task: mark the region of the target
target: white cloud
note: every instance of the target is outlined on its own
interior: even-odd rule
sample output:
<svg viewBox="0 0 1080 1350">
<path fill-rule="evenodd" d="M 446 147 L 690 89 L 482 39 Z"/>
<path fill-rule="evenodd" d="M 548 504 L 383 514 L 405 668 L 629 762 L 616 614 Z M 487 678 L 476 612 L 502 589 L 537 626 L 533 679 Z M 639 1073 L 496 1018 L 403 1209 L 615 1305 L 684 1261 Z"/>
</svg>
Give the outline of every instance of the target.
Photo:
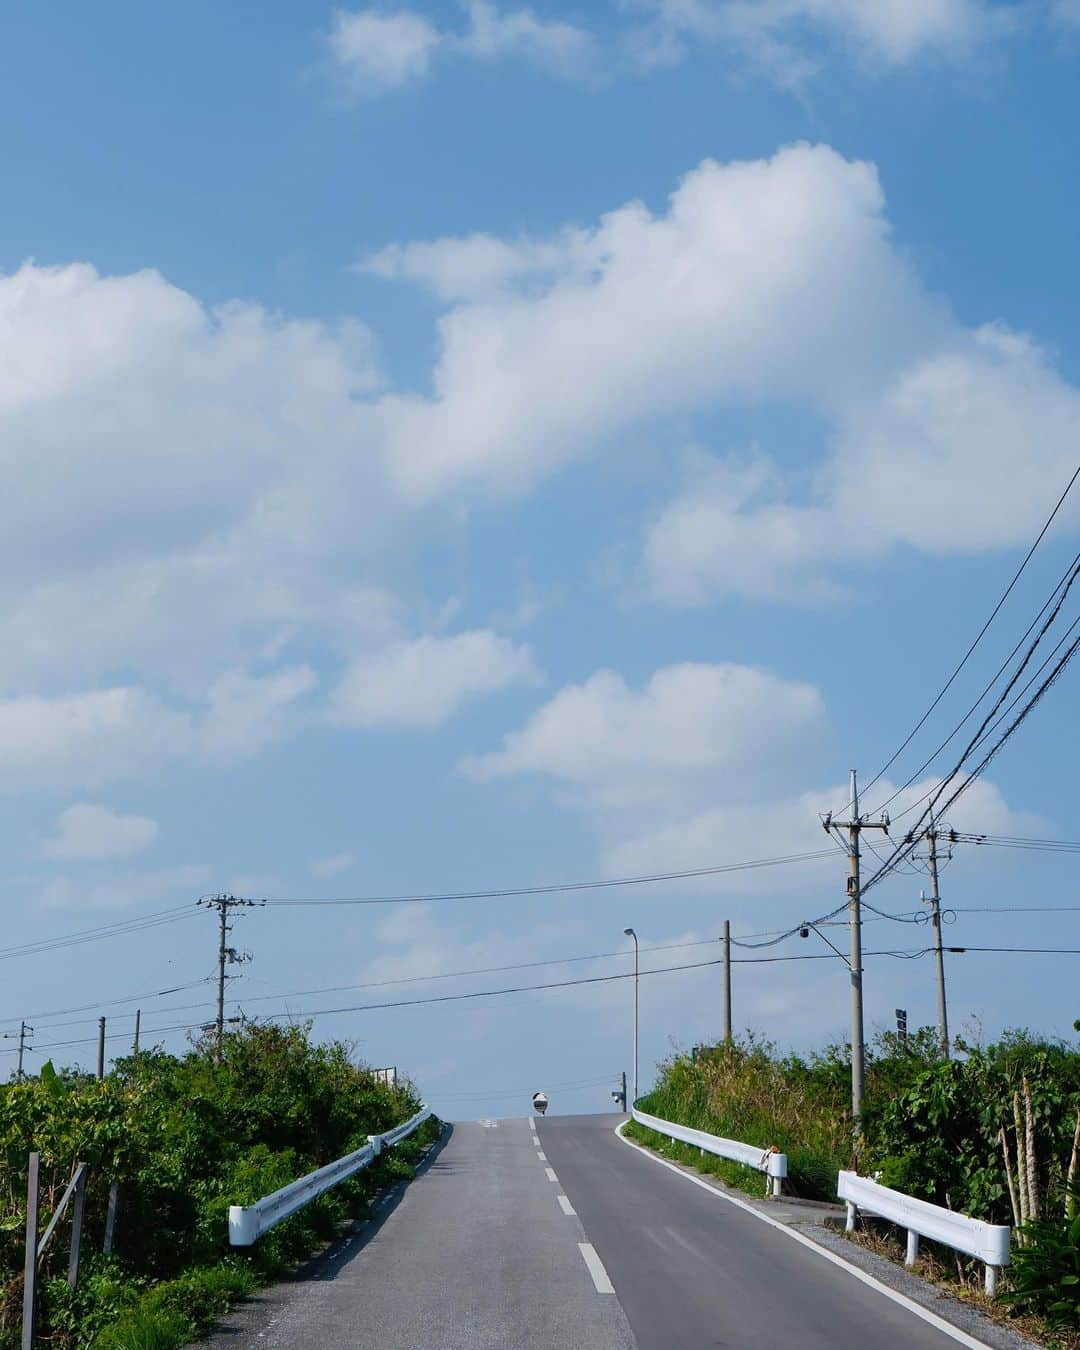
<svg viewBox="0 0 1080 1350">
<path fill-rule="evenodd" d="M 462 767 L 472 778 L 487 779 L 523 773 L 543 773 L 581 790 L 591 806 L 635 807 L 669 797 L 676 788 L 719 780 L 742 787 L 769 779 L 769 762 L 780 756 L 788 765 L 813 746 L 825 727 L 822 697 L 812 685 L 785 680 L 765 670 L 728 663 L 713 665 L 687 663 L 658 669 L 639 692 L 628 687 L 622 677 L 612 670 L 600 670 L 582 684 L 566 686 L 532 716 L 523 729 L 506 737 L 502 750 L 466 760 Z"/>
<path fill-rule="evenodd" d="M 313 687 L 313 675 L 305 667 L 256 678 L 234 671 L 212 684 L 206 702 L 174 706 L 139 686 L 121 686 L 55 696 L 25 695 L 0 700 L 0 767 L 6 782 L 29 782 L 37 786 L 77 783 L 95 785 L 148 771 L 174 760 L 227 760 L 252 754 L 270 739 L 291 729 L 294 704 Z"/>
<path fill-rule="evenodd" d="M 334 60 L 347 71 L 355 91 L 371 95 L 394 89 L 425 77 L 443 37 L 425 17 L 411 11 L 385 13 L 370 10 L 352 13 L 337 11 L 328 43 Z"/>
<path fill-rule="evenodd" d="M 1080 392 L 1062 380 L 1030 338 L 988 325 L 906 365 L 880 387 L 874 400 L 857 400 L 838 412 L 833 448 L 810 493 L 799 497 L 777 465 L 764 457 L 694 459 L 685 488 L 646 529 L 643 560 L 646 585 L 657 599 L 678 604 L 703 603 L 726 593 L 797 602 L 832 597 L 840 592 L 842 571 L 854 562 L 878 561 L 901 546 L 936 555 L 975 553 L 987 548 L 1022 545 L 1033 537 L 1071 473 L 1080 426 Z M 1078 512 L 1070 505 L 1063 518 L 1074 523 Z"/>
<path fill-rule="evenodd" d="M 286 729 L 297 702 L 313 691 L 318 682 L 311 668 L 304 666 L 279 671 L 263 677 L 253 677 L 240 671 L 229 672 L 215 681 L 209 692 L 209 706 L 200 737 L 204 752 L 212 756 L 227 758 L 246 755 L 279 738 Z"/>
<path fill-rule="evenodd" d="M 331 714 L 341 724 L 360 727 L 381 726 L 434 727 L 451 717 L 467 700 L 504 689 L 516 684 L 536 682 L 538 675 L 530 650 L 488 630 L 474 630 L 446 637 L 428 636 L 393 644 L 370 656 L 357 658 L 348 667 L 333 695 Z"/>
<path fill-rule="evenodd" d="M 327 44 L 331 58 L 353 96 L 372 97 L 416 82 L 427 76 L 438 58 L 484 61 L 519 59 L 564 78 L 585 79 L 593 68 L 593 39 L 586 31 L 564 21 L 539 19 L 529 7 L 505 12 L 489 0 L 465 0 L 467 23 L 464 31 L 440 30 L 416 10 L 337 10 Z"/>
<path fill-rule="evenodd" d="M 847 797 L 844 787 L 799 792 L 790 785 L 807 781 L 828 721 L 818 689 L 751 666 L 689 664 L 659 669 L 638 692 L 614 672 L 602 670 L 582 684 L 565 687 L 533 714 L 522 729 L 507 736 L 500 750 L 463 761 L 462 769 L 479 781 L 538 773 L 571 790 L 562 802 L 582 812 L 599 837 L 606 874 L 617 876 L 693 869 L 830 847 L 819 820 L 825 812 L 842 808 Z M 943 823 L 962 830 L 1015 834 L 1046 832 L 1046 823 L 1009 807 L 994 783 L 980 779 L 966 792 Z M 808 869 L 828 865 L 819 863 L 703 878 L 700 886 L 732 892 L 782 892 L 806 886 Z M 929 778 L 899 792 L 889 808 L 902 835 L 908 809 L 941 781 Z M 860 806 L 869 815 L 895 793 L 894 785 L 881 779 Z"/>
<path fill-rule="evenodd" d="M 108 877 L 95 877 L 93 882 L 87 883 L 65 876 L 55 878 L 46 885 L 38 899 L 38 907 L 42 909 L 110 909 L 165 902 L 171 900 L 194 900 L 205 887 L 211 875 L 208 868 L 194 865 L 184 865 L 175 868 L 141 872 L 117 873 Z"/>
<path fill-rule="evenodd" d="M 0 609 L 9 638 L 0 661 L 0 689 L 28 685 L 43 671 L 56 684 L 99 678 L 104 669 L 152 668 L 182 684 L 261 657 L 267 659 L 300 631 L 338 632 L 346 644 L 387 630 L 390 606 L 378 586 L 355 580 L 356 570 L 385 547 L 395 519 L 372 437 L 368 399 L 378 386 L 367 330 L 353 320 L 334 327 L 279 319 L 251 306 L 226 305 L 210 313 L 154 272 L 109 278 L 84 265 L 44 268 L 29 264 L 0 279 L 0 339 L 5 355 L 0 383 L 0 465 L 20 486 L 18 505 L 9 502 L 0 532 Z M 329 580 L 323 565 L 333 557 L 344 580 Z"/>
<path fill-rule="evenodd" d="M 314 876 L 322 878 L 328 878 L 340 875 L 354 866 L 356 859 L 354 854 L 346 851 L 325 858 L 312 861 L 309 869 Z"/>
<path fill-rule="evenodd" d="M 77 804 L 66 809 L 59 818 L 56 835 L 43 843 L 43 851 L 48 856 L 61 859 L 87 859 L 96 860 L 125 857 L 144 850 L 154 843 L 160 830 L 154 820 L 142 816 L 121 814 L 101 805 Z"/>
<path fill-rule="evenodd" d="M 402 491 L 423 502 L 462 482 L 496 493 L 520 491 L 574 459 L 661 435 L 673 419 L 728 410 L 757 414 L 777 405 L 804 413 L 809 444 L 798 447 L 805 468 L 794 474 L 764 454 L 694 459 L 687 486 L 649 526 L 643 581 L 656 598 L 692 604 L 726 592 L 807 600 L 839 593 L 838 560 L 879 561 L 902 545 L 937 554 L 981 551 L 1029 539 L 1071 471 L 1080 422 L 1080 397 L 1033 339 L 995 323 L 967 329 L 922 286 L 892 240 L 874 167 L 845 160 L 827 147 L 797 145 L 759 162 L 702 165 L 685 177 L 662 215 L 632 203 L 607 215 L 594 227 L 492 251 L 490 240 L 437 241 L 382 255 L 382 274 L 420 281 L 444 295 L 473 296 L 452 304 L 439 322 L 440 353 L 430 396 L 390 394 L 379 402 L 385 454 Z"/>
<path fill-rule="evenodd" d="M 444 302 L 486 298 L 525 280 L 565 276 L 572 267 L 583 274 L 595 261 L 592 236 L 583 231 L 567 230 L 551 242 L 524 237 L 510 242 L 483 233 L 460 238 L 448 237 L 429 242 L 422 241 L 389 245 L 363 260 L 355 269 L 387 281 L 405 281 L 423 286 Z"/>
<path fill-rule="evenodd" d="M 172 758 L 185 753 L 191 726 L 184 715 L 170 710 L 146 691 L 133 687 L 116 687 L 49 698 L 31 694 L 0 701 L 0 762 L 6 782 L 31 780 L 97 782 L 137 770 L 149 761 Z"/>
<path fill-rule="evenodd" d="M 906 66 L 919 59 L 940 58 L 956 61 L 966 58 L 1014 30 L 1018 17 L 1015 7 L 990 0 L 716 0 L 652 0 L 653 20 L 631 36 L 631 54 L 639 66 L 670 64 L 685 56 L 689 43 L 706 43 L 730 54 L 733 50 L 784 86 L 799 86 L 819 71 L 830 53 L 838 50 L 872 66 Z"/>
<path fill-rule="evenodd" d="M 768 821 L 769 854 L 779 855 L 817 850 L 828 846 L 819 816 L 843 807 L 847 794 L 843 786 L 766 800 L 727 801 L 631 834 L 617 827 L 608 831 L 607 863 L 614 874 L 693 869 L 731 861 L 748 861 L 762 854 L 749 845 L 759 834 L 761 821 Z M 1046 826 L 1039 818 L 1009 806 L 996 784 L 980 778 L 973 783 L 942 823 L 963 831 L 1020 835 L 1036 833 Z M 831 865 L 826 861 L 772 868 L 756 873 L 709 877 L 700 884 L 711 889 L 742 892 L 761 888 L 773 893 L 805 888 L 807 876 L 820 876 Z M 888 809 L 896 823 L 892 838 L 902 839 L 904 830 L 920 817 L 925 795 L 940 784 L 940 778 L 927 778 L 901 791 Z M 897 787 L 886 779 L 876 783 L 871 797 L 860 805 L 866 814 L 893 795 Z M 878 865 L 871 848 L 886 856 L 888 841 L 864 835 L 867 875 Z"/>
<path fill-rule="evenodd" d="M 826 147 L 795 146 L 766 161 L 721 165 L 707 161 L 683 179 L 662 216 L 634 202 L 606 215 L 592 231 L 563 236 L 563 263 L 546 285 L 451 308 L 439 323 L 440 350 L 432 398 L 387 395 L 381 404 L 387 455 L 401 487 L 421 499 L 463 479 L 516 490 L 576 457 L 615 443 L 619 436 L 669 415 L 768 399 L 830 401 L 880 378 L 878 369 L 902 352 L 919 353 L 946 327 L 942 313 L 922 295 L 888 241 L 881 188 L 872 165 L 846 161 Z M 831 323 L 823 334 L 820 315 L 827 312 Z"/>
</svg>

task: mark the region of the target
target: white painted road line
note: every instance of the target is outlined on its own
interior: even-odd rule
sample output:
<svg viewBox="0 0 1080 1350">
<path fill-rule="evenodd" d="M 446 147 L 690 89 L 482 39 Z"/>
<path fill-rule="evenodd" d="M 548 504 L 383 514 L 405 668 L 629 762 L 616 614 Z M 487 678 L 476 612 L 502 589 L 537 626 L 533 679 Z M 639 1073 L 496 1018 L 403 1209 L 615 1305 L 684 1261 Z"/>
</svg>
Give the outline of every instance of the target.
<svg viewBox="0 0 1080 1350">
<path fill-rule="evenodd" d="M 530 1129 L 535 1133 L 537 1127 L 536 1126 L 535 1119 L 530 1117 L 529 1122 Z"/>
<path fill-rule="evenodd" d="M 566 1195 L 559 1195 L 557 1199 L 565 1215 L 573 1216 L 575 1212 Z"/>
<path fill-rule="evenodd" d="M 597 1292 L 603 1294 L 614 1294 L 614 1288 L 600 1259 L 590 1243 L 579 1243 L 578 1246 L 587 1267 L 592 1278 Z"/>
<path fill-rule="evenodd" d="M 557 1183 L 557 1178 L 555 1172 L 550 1166 L 545 1169 L 548 1179 L 553 1183 Z"/>
<path fill-rule="evenodd" d="M 787 1225 L 761 1212 L 751 1204 L 715 1187 L 703 1179 L 689 1173 L 624 1136 L 621 1124 L 613 1131 L 621 1141 L 644 1156 L 725 1201 L 739 1208 L 817 1254 L 912 1313 L 970 1350 L 987 1350 L 987 1343 L 977 1339 L 908 1297 Z"/>
<path fill-rule="evenodd" d="M 536 1156 L 542 1163 L 547 1161 L 545 1153 L 541 1151 L 538 1151 Z"/>
</svg>

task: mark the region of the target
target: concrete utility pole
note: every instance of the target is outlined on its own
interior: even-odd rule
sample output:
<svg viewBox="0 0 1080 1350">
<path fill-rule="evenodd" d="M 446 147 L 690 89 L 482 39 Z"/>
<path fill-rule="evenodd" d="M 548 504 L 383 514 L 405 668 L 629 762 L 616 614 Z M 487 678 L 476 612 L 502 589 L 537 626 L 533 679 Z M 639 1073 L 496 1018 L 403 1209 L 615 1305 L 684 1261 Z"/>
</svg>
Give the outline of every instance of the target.
<svg viewBox="0 0 1080 1350">
<path fill-rule="evenodd" d="M 137 1008 L 135 1016 L 135 1023 L 133 1045 L 133 1054 L 138 1054 L 140 1047 L 141 1010 Z"/>
<path fill-rule="evenodd" d="M 624 930 L 624 935 L 632 937 L 634 944 L 634 1012 L 633 1035 L 633 1101 L 636 1102 L 639 1096 L 638 1057 L 639 986 L 639 941 L 634 929 L 629 927 Z"/>
<path fill-rule="evenodd" d="M 33 1028 L 28 1026 L 23 1019 L 20 1024 L 18 1055 L 17 1080 L 22 1081 L 24 1076 L 24 1053 L 26 1046 L 26 1038 L 27 1032 L 33 1033 Z"/>
<path fill-rule="evenodd" d="M 97 1067 L 97 1079 L 100 1081 L 104 1079 L 105 1055 L 106 1021 L 105 1016 L 100 1016 L 99 1021 L 98 1048 Z"/>
<path fill-rule="evenodd" d="M 18 1059 L 16 1075 L 16 1081 L 23 1081 L 24 1052 L 26 1047 L 26 1038 L 28 1033 L 33 1034 L 34 1029 L 23 1020 L 20 1023 L 20 1029 L 18 1033 L 10 1032 L 1 1033 L 4 1039 L 18 1039 Z"/>
<path fill-rule="evenodd" d="M 856 772 L 853 768 L 850 773 L 850 818 L 846 821 L 836 821 L 828 814 L 822 823 L 828 833 L 834 827 L 848 830 L 849 873 L 847 883 L 850 937 L 851 1025 L 851 1074 L 853 1130 L 857 1141 L 861 1133 L 861 1115 L 864 1085 L 864 1032 L 861 933 L 861 906 L 859 837 L 862 829 L 877 828 L 887 832 L 888 819 L 872 823 L 860 816 Z"/>
<path fill-rule="evenodd" d="M 724 1002 L 724 1044 L 730 1046 L 732 1042 L 732 1001 L 731 978 L 731 954 L 730 921 L 725 919 L 723 930 L 723 980 Z"/>
<path fill-rule="evenodd" d="M 937 981 L 938 1021 L 942 1055 L 947 1060 L 950 1056 L 950 1042 L 948 1029 L 945 978 L 942 941 L 937 849 L 938 831 L 931 812 L 930 826 L 926 836 L 929 841 L 929 860 L 931 884 L 930 902 L 932 909 L 931 921 L 933 926 Z"/>
<path fill-rule="evenodd" d="M 240 907 L 253 907 L 260 902 L 239 898 L 228 894 L 201 898 L 197 904 L 218 911 L 219 922 L 218 976 L 216 1031 L 216 1044 L 218 1061 L 222 1059 L 225 1021 L 224 1008 L 225 998 L 226 968 L 227 964 L 241 964 L 251 959 L 250 953 L 240 952 L 227 945 L 227 937 L 233 926 L 228 921 L 230 910 Z"/>
</svg>

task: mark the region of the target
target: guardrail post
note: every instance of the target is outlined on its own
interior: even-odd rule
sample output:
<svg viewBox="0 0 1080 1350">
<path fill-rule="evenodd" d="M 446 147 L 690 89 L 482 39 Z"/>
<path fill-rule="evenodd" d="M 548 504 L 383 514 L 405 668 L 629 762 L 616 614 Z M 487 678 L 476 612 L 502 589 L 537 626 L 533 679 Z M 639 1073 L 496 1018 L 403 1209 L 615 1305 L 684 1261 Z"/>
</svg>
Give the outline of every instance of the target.
<svg viewBox="0 0 1080 1350">
<path fill-rule="evenodd" d="M 907 1245 L 905 1261 L 905 1265 L 910 1267 L 915 1265 L 918 1257 L 919 1237 L 918 1233 L 912 1229 L 907 1229 Z"/>
<path fill-rule="evenodd" d="M 988 1263 L 985 1268 L 985 1291 L 988 1296 L 994 1296 L 996 1293 L 999 1268 Z"/>
<path fill-rule="evenodd" d="M 383 1140 L 381 1135 L 367 1135 L 368 1144 L 372 1147 L 373 1152 L 376 1157 L 380 1156 L 382 1150 Z"/>
<path fill-rule="evenodd" d="M 849 1233 L 855 1231 L 858 1215 L 858 1209 L 852 1202 L 846 1202 L 846 1212 L 845 1231 Z"/>
<path fill-rule="evenodd" d="M 40 1156 L 36 1151 L 29 1154 L 27 1199 L 22 1330 L 21 1344 L 22 1350 L 32 1350 L 35 1335 L 37 1251 L 40 1192 Z"/>
</svg>

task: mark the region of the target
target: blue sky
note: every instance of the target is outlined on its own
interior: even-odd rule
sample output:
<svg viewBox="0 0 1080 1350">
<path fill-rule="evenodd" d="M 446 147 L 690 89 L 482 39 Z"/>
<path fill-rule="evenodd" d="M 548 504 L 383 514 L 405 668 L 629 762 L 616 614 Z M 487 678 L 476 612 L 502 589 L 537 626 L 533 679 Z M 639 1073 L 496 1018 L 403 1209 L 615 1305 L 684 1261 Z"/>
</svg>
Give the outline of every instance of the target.
<svg viewBox="0 0 1080 1350">
<path fill-rule="evenodd" d="M 821 847 L 818 811 L 841 805 L 851 764 L 869 780 L 905 736 L 979 627 L 1076 465 L 1080 420 L 1075 138 L 1080 7 L 967 0 L 641 0 L 595 6 L 459 4 L 343 10 L 275 4 L 10 8 L 0 44 L 4 210 L 0 236 L 0 451 L 6 472 L 0 676 L 8 947 L 192 906 L 169 925 L 5 960 L 5 1030 L 33 1012 L 40 1045 L 92 1036 L 98 1005 L 119 1039 L 132 1027 L 110 1000 L 196 982 L 213 970 L 214 923 L 192 903 L 207 891 L 298 898 L 493 889 L 710 866 Z M 238 918 L 236 941 L 255 956 L 229 992 L 250 1013 L 335 1007 L 626 971 L 628 956 L 422 983 L 441 973 L 623 951 L 630 923 L 663 964 L 708 960 L 725 916 L 741 934 L 776 930 L 841 903 L 845 863 L 837 857 L 758 873 L 643 887 L 405 906 L 267 907 Z M 445 1115 L 515 1115 L 543 1085 L 558 1109 L 598 1109 L 629 1056 L 629 984 L 324 1016 L 316 1032 L 354 1039 L 366 1060 L 405 1067 Z M 954 814 L 959 828 L 1075 839 L 1075 687 L 1062 681 Z M 954 1026 L 1071 1033 L 1077 958 L 968 954 L 949 963 Z M 846 980 L 827 960 L 737 970 L 735 1022 L 802 1049 L 845 1034 Z M 887 780 L 914 774 L 1016 641 L 1075 550 L 1080 508 L 1071 498 L 986 642 Z M 1069 857 L 966 849 L 945 870 L 945 901 L 959 909 L 1073 904 Z M 720 984 L 713 968 L 643 982 L 643 1064 L 718 1032 Z M 1076 914 L 958 914 L 949 938 L 972 945 L 1076 946 Z M 934 1017 L 930 961 L 868 960 L 869 1023 Z M 149 1029 L 199 1020 L 200 988 L 142 1002 Z M 927 879 L 916 870 L 878 888 L 881 907 L 910 914 Z M 922 948 L 927 929 L 874 919 L 868 948 Z M 54 1057 L 91 1061 L 93 1046 L 56 1046 Z"/>
</svg>

